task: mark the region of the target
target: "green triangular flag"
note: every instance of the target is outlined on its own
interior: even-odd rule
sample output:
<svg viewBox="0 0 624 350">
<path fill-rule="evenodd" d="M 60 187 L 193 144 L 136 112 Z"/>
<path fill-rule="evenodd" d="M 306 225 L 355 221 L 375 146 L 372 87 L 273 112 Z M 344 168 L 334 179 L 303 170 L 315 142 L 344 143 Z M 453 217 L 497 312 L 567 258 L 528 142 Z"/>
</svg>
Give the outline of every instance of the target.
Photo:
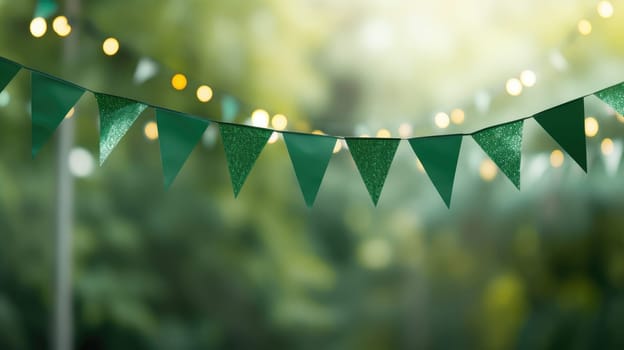
<svg viewBox="0 0 624 350">
<path fill-rule="evenodd" d="M 21 66 L 13 62 L 0 57 L 0 93 L 14 77 L 21 68 Z"/>
<path fill-rule="evenodd" d="M 523 120 L 487 128 L 472 135 L 474 139 L 492 160 L 511 181 L 520 190 L 521 150 L 522 146 L 522 138 Z"/>
<path fill-rule="evenodd" d="M 285 132 L 283 135 L 293 166 L 299 184 L 306 203 L 310 208 L 313 204 L 315 199 L 329 162 L 336 144 L 336 139 L 332 137 L 321 135 L 291 133 Z"/>
<path fill-rule="evenodd" d="M 42 17 L 47 18 L 54 14 L 57 10 L 58 6 L 55 0 L 38 0 L 37 5 L 35 11 L 34 17 Z"/>
<path fill-rule="evenodd" d="M 100 165 L 102 165 L 109 155 L 136 120 L 141 113 L 146 109 L 146 105 L 136 101 L 106 94 L 94 93 L 97 101 L 100 115 Z"/>
<path fill-rule="evenodd" d="M 157 109 L 156 113 L 160 148 L 165 184 L 166 189 L 170 186 L 181 169 L 186 160 L 208 126 L 210 121 L 189 116 L 175 112 Z"/>
<path fill-rule="evenodd" d="M 243 125 L 228 124 L 222 123 L 219 126 L 232 183 L 234 194 L 236 198 L 254 164 L 271 135 L 273 131 L 268 129 L 257 128 Z"/>
<path fill-rule="evenodd" d="M 584 104 L 583 97 L 579 99 L 563 104 L 539 113 L 533 116 L 534 118 L 551 136 L 581 167 L 586 173 L 587 169 L 586 140 L 584 122 Z"/>
<path fill-rule="evenodd" d="M 76 103 L 84 93 L 84 89 L 68 83 L 45 76 L 36 72 L 32 72 L 31 77 L 32 81 L 31 85 L 32 91 L 32 146 L 31 150 L 33 159 L 51 136 L 70 110 Z"/>
<path fill-rule="evenodd" d="M 600 91 L 595 94 L 596 96 L 609 105 L 619 114 L 624 115 L 624 83 L 617 85 Z"/>
<path fill-rule="evenodd" d="M 450 204 L 455 176 L 458 159 L 462 141 L 462 135 L 449 135 L 447 136 L 439 136 L 420 138 L 414 138 L 409 140 L 411 147 L 421 162 L 427 174 L 447 206 L 450 208 Z"/>
<path fill-rule="evenodd" d="M 398 139 L 368 138 L 346 138 L 347 145 L 374 204 L 377 205 L 380 195 L 400 140 Z"/>
</svg>

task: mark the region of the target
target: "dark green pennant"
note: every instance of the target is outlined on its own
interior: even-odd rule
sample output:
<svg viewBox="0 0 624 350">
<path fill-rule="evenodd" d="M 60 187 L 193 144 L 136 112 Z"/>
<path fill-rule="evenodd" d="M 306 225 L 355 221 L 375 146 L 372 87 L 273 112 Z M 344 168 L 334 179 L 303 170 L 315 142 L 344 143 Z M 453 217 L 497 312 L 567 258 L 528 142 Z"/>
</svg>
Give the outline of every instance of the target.
<svg viewBox="0 0 624 350">
<path fill-rule="evenodd" d="M 32 144 L 31 151 L 33 159 L 42 147 L 52 135 L 70 110 L 76 103 L 84 93 L 84 89 L 46 76 L 32 71 L 31 76 L 32 100 L 31 104 L 32 108 Z"/>
<path fill-rule="evenodd" d="M 421 162 L 427 174 L 447 206 L 450 208 L 450 204 L 457 165 L 460 150 L 462 141 L 462 135 L 449 135 L 447 136 L 439 136 L 420 138 L 414 138 L 409 140 L 411 147 Z"/>
<path fill-rule="evenodd" d="M 555 107 L 539 113 L 533 116 L 534 118 L 551 136 L 579 165 L 586 173 L 587 169 L 586 140 L 584 122 L 584 104 L 583 97 L 575 100 Z"/>
<path fill-rule="evenodd" d="M 393 159 L 400 141 L 399 139 L 367 138 L 346 138 L 347 145 L 374 204 L 377 205 L 382 190 Z"/>
<path fill-rule="evenodd" d="M 515 122 L 505 124 L 485 129 L 472 135 L 474 139 L 492 160 L 518 189 L 520 189 L 521 150 L 522 146 L 522 139 L 523 119 Z"/>
<path fill-rule="evenodd" d="M 156 112 L 159 140 L 165 187 L 168 188 L 172 183 L 195 146 L 208 126 L 210 121 L 189 116 L 175 112 L 157 109 Z"/>
<path fill-rule="evenodd" d="M 112 151 L 123 137 L 139 116 L 147 107 L 146 105 L 136 101 L 106 94 L 94 93 L 97 101 L 100 115 L 100 165 L 102 165 Z"/>
<path fill-rule="evenodd" d="M 272 134 L 272 130 L 252 127 L 243 125 L 227 124 L 220 124 L 219 127 L 223 143 L 235 197 L 237 197 L 245 181 L 255 162 Z"/>
<path fill-rule="evenodd" d="M 293 166 L 298 181 L 306 203 L 310 208 L 313 204 L 315 199 L 333 152 L 334 147 L 336 143 L 336 139 L 332 137 L 322 135 L 290 133 L 286 132 L 283 135 Z"/>
<path fill-rule="evenodd" d="M 0 57 L 0 93 L 14 77 L 21 68 L 21 66 L 16 63 Z"/>
<path fill-rule="evenodd" d="M 596 96 L 609 105 L 619 114 L 624 115 L 624 83 L 617 85 L 600 91 L 595 94 Z"/>
</svg>

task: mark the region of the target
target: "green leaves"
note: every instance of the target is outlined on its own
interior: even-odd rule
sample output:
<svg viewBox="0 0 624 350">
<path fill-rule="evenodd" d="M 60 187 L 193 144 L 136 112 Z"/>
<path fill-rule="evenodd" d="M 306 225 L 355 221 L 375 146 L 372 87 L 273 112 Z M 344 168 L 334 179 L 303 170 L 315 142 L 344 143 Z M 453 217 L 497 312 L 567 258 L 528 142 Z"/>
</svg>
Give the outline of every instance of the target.
<svg viewBox="0 0 624 350">
<path fill-rule="evenodd" d="M 473 138 L 515 186 L 520 189 L 521 150 L 522 146 L 522 138 L 523 120 L 517 121 L 488 128 L 473 134 Z"/>
</svg>

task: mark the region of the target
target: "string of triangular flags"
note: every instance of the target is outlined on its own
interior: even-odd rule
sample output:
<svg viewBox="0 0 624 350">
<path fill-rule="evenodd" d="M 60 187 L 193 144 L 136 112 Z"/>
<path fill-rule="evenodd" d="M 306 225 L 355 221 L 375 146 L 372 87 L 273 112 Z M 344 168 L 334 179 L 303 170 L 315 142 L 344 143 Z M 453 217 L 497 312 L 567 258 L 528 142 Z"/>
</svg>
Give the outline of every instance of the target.
<svg viewBox="0 0 624 350">
<path fill-rule="evenodd" d="M 0 92 L 4 89 L 21 68 L 30 71 L 32 83 L 32 153 L 33 159 L 51 136 L 69 111 L 86 91 L 95 95 L 100 115 L 100 164 L 101 166 L 144 110 L 149 107 L 155 109 L 164 177 L 165 188 L 171 185 L 196 144 L 210 123 L 218 123 L 235 197 L 239 194 L 247 177 L 271 135 L 276 130 L 201 118 L 127 98 L 97 92 L 0 57 Z M 530 116 L 485 128 L 471 133 L 416 137 L 407 140 L 445 204 L 450 205 L 459 154 L 464 136 L 471 136 L 513 184 L 520 190 L 522 134 L 524 120 L 535 119 L 586 173 L 587 162 L 584 120 L 584 100 L 589 94 Z M 373 203 L 377 204 L 401 138 L 379 138 L 351 137 L 311 134 L 280 130 L 283 136 L 292 164 L 306 204 L 313 205 L 338 139 L 344 139 Z M 592 93 L 619 113 L 624 115 L 624 82 Z"/>
</svg>

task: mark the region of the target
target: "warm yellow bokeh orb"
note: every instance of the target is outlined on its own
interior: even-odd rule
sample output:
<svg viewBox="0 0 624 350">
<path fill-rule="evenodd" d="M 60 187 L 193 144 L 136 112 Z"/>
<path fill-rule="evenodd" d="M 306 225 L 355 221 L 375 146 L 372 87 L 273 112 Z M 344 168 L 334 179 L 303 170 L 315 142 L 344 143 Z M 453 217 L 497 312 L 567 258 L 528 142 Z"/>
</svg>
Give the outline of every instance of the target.
<svg viewBox="0 0 624 350">
<path fill-rule="evenodd" d="M 268 144 L 273 144 L 278 141 L 279 137 L 279 133 L 275 132 L 273 132 L 268 140 Z"/>
<path fill-rule="evenodd" d="M 251 121 L 252 125 L 258 127 L 267 128 L 269 124 L 269 116 L 268 112 L 262 109 L 258 109 L 254 111 L 253 111 L 251 115 Z"/>
<path fill-rule="evenodd" d="M 413 132 L 413 128 L 410 124 L 406 123 L 402 123 L 399 127 L 398 132 L 401 138 L 407 138 L 411 137 Z"/>
<path fill-rule="evenodd" d="M 110 37 L 106 39 L 105 39 L 102 45 L 102 47 L 103 51 L 106 55 L 111 56 L 115 55 L 119 50 L 119 43 L 117 39 Z"/>
<path fill-rule="evenodd" d="M 560 150 L 556 149 L 551 152 L 550 157 L 550 163 L 552 167 L 557 168 L 561 167 L 563 164 L 565 159 L 564 156 L 563 152 Z"/>
<path fill-rule="evenodd" d="M 592 23 L 585 19 L 583 19 L 579 21 L 577 25 L 577 28 L 580 34 L 585 35 L 589 35 L 592 31 Z"/>
<path fill-rule="evenodd" d="M 461 109 L 460 109 L 457 108 L 452 110 L 450 115 L 451 121 L 455 124 L 459 125 L 463 123 L 465 119 L 465 112 Z"/>
<path fill-rule="evenodd" d="M 149 122 L 144 125 L 144 133 L 147 139 L 150 140 L 156 140 L 158 137 L 158 130 L 156 122 L 152 121 Z"/>
<path fill-rule="evenodd" d="M 187 86 L 188 82 L 186 77 L 185 75 L 180 73 L 176 73 L 172 78 L 171 80 L 171 84 L 174 89 L 179 91 L 184 90 Z"/>
<path fill-rule="evenodd" d="M 599 15 L 603 18 L 608 18 L 612 17 L 614 13 L 614 9 L 612 4 L 608 1 L 600 1 L 597 6 L 597 11 Z"/>
<path fill-rule="evenodd" d="M 533 87 L 536 83 L 537 78 L 535 73 L 533 71 L 529 70 L 524 70 L 520 75 L 520 80 L 523 85 L 527 87 Z"/>
<path fill-rule="evenodd" d="M 200 85 L 202 86 L 199 86 L 196 92 L 197 99 L 201 102 L 205 103 L 210 101 L 212 99 L 213 95 L 213 91 L 209 86 L 205 85 Z"/>
<path fill-rule="evenodd" d="M 52 25 L 53 29 L 58 36 L 64 37 L 68 36 L 71 32 L 71 27 L 68 22 L 68 19 L 64 16 L 57 16 L 53 21 Z"/>
<path fill-rule="evenodd" d="M 593 137 L 597 135 L 599 130 L 599 125 L 597 120 L 593 117 L 589 117 L 585 119 L 585 132 L 586 136 L 591 137 Z"/>
<path fill-rule="evenodd" d="M 496 165 L 493 161 L 489 159 L 485 159 L 481 164 L 479 168 L 479 172 L 480 176 L 483 180 L 488 181 L 488 182 L 494 180 L 497 175 L 498 170 Z"/>
<path fill-rule="evenodd" d="M 274 129 L 279 130 L 285 130 L 288 124 L 288 121 L 286 116 L 282 114 L 275 114 L 271 120 L 271 124 Z"/>
<path fill-rule="evenodd" d="M 39 38 L 46 34 L 47 29 L 47 25 L 46 20 L 42 17 L 35 17 L 30 23 L 30 32 L 34 38 Z"/>
<path fill-rule="evenodd" d="M 435 115 L 434 120 L 436 126 L 443 129 L 448 127 L 450 123 L 450 119 L 448 115 L 446 113 L 440 112 Z"/>
<path fill-rule="evenodd" d="M 602 140 L 601 145 L 601 151 L 603 155 L 609 155 L 613 153 L 614 149 L 614 144 L 611 138 L 606 138 Z"/>
<path fill-rule="evenodd" d="M 391 136 L 391 135 L 390 131 L 384 128 L 380 129 L 379 129 L 376 134 L 376 137 L 381 138 L 390 138 Z"/>
<path fill-rule="evenodd" d="M 336 143 L 333 150 L 333 154 L 335 154 L 341 151 L 342 147 L 342 140 L 336 140 Z"/>
<path fill-rule="evenodd" d="M 505 86 L 506 90 L 507 93 L 512 96 L 518 96 L 522 93 L 523 87 L 522 83 L 519 79 L 515 78 L 512 78 L 507 81 Z"/>
</svg>

